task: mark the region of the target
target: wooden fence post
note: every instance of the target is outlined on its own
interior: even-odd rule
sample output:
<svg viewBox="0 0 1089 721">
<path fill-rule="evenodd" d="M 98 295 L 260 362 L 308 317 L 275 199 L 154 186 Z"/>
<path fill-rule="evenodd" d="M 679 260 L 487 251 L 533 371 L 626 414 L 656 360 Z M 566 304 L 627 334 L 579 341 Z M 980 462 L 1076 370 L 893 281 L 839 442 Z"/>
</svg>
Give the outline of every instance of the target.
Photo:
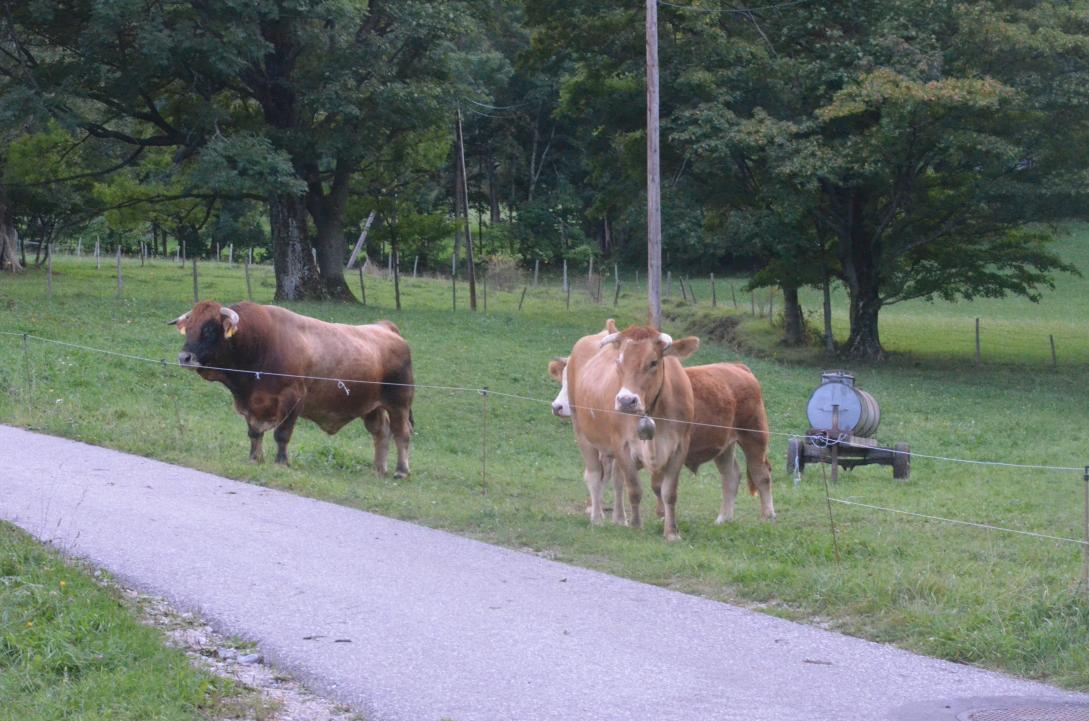
<svg viewBox="0 0 1089 721">
<path fill-rule="evenodd" d="M 96 239 L 94 252 L 96 261 L 96 270 L 101 270 L 101 263 L 100 240 Z"/>
<path fill-rule="evenodd" d="M 252 262 L 252 249 L 251 247 L 249 256 L 244 264 L 244 271 L 247 293 L 247 299 L 251 301 L 253 300 L 250 270 L 250 266 Z"/>
<path fill-rule="evenodd" d="M 980 320 L 977 316 L 975 320 L 975 363 L 977 366 L 981 366 L 981 350 L 980 327 Z"/>
<path fill-rule="evenodd" d="M 117 282 L 117 297 L 121 298 L 123 294 L 123 285 L 121 263 L 121 248 L 119 243 L 116 250 L 116 260 Z"/>
<path fill-rule="evenodd" d="M 1053 368 L 1057 368 L 1057 359 L 1056 348 L 1053 334 L 1049 334 L 1049 340 L 1052 360 Z"/>
<path fill-rule="evenodd" d="M 413 270 L 412 278 L 413 276 L 414 280 L 417 276 L 418 261 L 419 257 L 417 254 L 414 259 Z"/>
<path fill-rule="evenodd" d="M 197 256 L 193 256 L 192 261 L 192 278 L 193 290 L 194 304 L 199 303 L 199 290 L 198 273 L 197 262 L 198 264 Z"/>
<path fill-rule="evenodd" d="M 618 306 L 618 301 L 621 290 L 621 284 L 619 280 L 615 284 L 614 303 L 614 307 Z"/>
<path fill-rule="evenodd" d="M 528 286 L 524 286 L 518 306 L 518 310 L 521 312 L 528 288 Z"/>
<path fill-rule="evenodd" d="M 712 272 L 710 275 L 710 281 L 712 296 L 712 307 L 717 307 L 717 295 L 716 290 L 715 277 Z"/>
<path fill-rule="evenodd" d="M 536 258 L 534 267 L 533 284 L 535 288 L 538 286 L 539 272 L 539 268 L 540 260 Z"/>
<path fill-rule="evenodd" d="M 53 294 L 53 255 L 51 247 L 47 254 L 47 297 L 51 302 Z"/>
</svg>

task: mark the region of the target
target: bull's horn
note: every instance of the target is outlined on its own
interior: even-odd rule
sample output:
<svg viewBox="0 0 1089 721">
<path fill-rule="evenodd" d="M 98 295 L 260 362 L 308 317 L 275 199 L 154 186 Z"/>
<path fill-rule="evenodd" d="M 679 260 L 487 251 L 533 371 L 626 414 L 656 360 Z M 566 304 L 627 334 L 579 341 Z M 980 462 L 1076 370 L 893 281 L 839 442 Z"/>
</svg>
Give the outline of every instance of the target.
<svg viewBox="0 0 1089 721">
<path fill-rule="evenodd" d="M 220 310 L 221 314 L 222 314 L 228 318 L 233 326 L 237 327 L 239 322 L 239 315 L 232 309 L 225 307 L 221 307 Z"/>
<path fill-rule="evenodd" d="M 606 330 L 610 333 L 615 333 L 618 329 L 615 322 L 614 318 L 609 318 L 606 322 Z"/>
<path fill-rule="evenodd" d="M 621 333 L 615 332 L 608 335 L 601 340 L 599 344 L 599 348 L 603 348 L 607 345 L 617 343 L 619 342 Z"/>
<path fill-rule="evenodd" d="M 188 311 L 174 320 L 168 321 L 167 325 L 177 325 L 186 321 L 189 317 L 192 311 Z"/>
<path fill-rule="evenodd" d="M 659 335 L 659 340 L 662 344 L 663 348 L 662 347 L 663 353 L 673 344 L 673 340 L 671 336 L 661 331 Z"/>
</svg>

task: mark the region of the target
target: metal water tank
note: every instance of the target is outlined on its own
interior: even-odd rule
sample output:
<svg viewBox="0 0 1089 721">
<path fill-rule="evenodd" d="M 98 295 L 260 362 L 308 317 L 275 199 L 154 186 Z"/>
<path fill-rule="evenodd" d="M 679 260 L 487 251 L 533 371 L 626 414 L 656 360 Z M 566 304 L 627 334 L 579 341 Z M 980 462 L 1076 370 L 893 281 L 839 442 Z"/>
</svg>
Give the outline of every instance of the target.
<svg viewBox="0 0 1089 721">
<path fill-rule="evenodd" d="M 880 409 L 875 399 L 868 393 L 855 386 L 854 376 L 846 371 L 828 371 L 821 374 L 821 384 L 810 397 L 807 408 L 807 415 L 811 428 L 817 430 L 832 430 L 833 406 L 839 405 L 839 430 L 860 437 L 872 437 L 876 433 L 880 420 Z"/>
</svg>

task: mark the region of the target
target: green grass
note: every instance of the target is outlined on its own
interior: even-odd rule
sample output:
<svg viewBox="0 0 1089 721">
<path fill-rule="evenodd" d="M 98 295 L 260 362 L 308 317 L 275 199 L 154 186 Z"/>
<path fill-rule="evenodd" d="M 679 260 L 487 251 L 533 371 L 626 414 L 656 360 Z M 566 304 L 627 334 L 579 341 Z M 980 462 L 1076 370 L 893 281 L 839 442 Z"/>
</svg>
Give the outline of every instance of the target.
<svg viewBox="0 0 1089 721">
<path fill-rule="evenodd" d="M 7 721 L 59 721 L 63 719 L 114 721 L 184 721 L 215 718 L 237 705 L 237 686 L 192 668 L 182 651 L 165 647 L 160 632 L 138 624 L 118 594 L 99 585 L 82 570 L 33 542 L 28 536 L 0 522 L 0 719 Z"/>
<path fill-rule="evenodd" d="M 368 306 L 293 304 L 299 312 L 341 322 L 393 318 L 412 346 L 419 384 L 495 389 L 544 401 L 487 398 L 487 478 L 481 477 L 483 399 L 476 393 L 421 388 L 414 407 L 413 477 L 404 483 L 376 477 L 370 469 L 371 445 L 360 423 L 330 437 L 303 421 L 291 442 L 292 468 L 249 464 L 245 423 L 234 413 L 226 390 L 181 370 L 30 341 L 26 358 L 19 337 L 0 336 L 0 420 L 374 511 L 712 598 L 739 601 L 788 618 L 814 621 L 875 640 L 1081 689 L 1089 689 L 1089 604 L 1078 588 L 1081 549 L 1077 545 L 961 527 L 851 507 L 834 506 L 842 560 L 836 562 L 819 468 L 809 468 L 797 487 L 783 471 L 787 434 L 805 432 L 805 403 L 826 361 L 811 352 L 786 354 L 776 349 L 767 319 L 742 319 L 743 344 L 760 352 L 743 357 L 729 347 L 706 342 L 693 363 L 744 359 L 763 383 L 774 436 L 772 448 L 778 523 L 760 523 L 756 500 L 741 498 L 734 525 L 714 527 L 721 489 L 712 465 L 682 477 L 678 513 L 683 542 L 666 544 L 655 521 L 643 531 L 587 524 L 580 462 L 569 427 L 550 416 L 547 403 L 557 391 L 547 375 L 547 361 L 614 315 L 622 324 L 645 318 L 645 305 L 633 283 L 614 310 L 610 282 L 600 306 L 576 289 L 568 311 L 558 288 L 529 289 L 523 311 L 516 311 L 522 286 L 489 294 L 489 314 L 467 312 L 465 286 L 459 283 L 458 312 L 451 313 L 448 282 L 405 279 L 402 311 L 394 312 L 391 283 L 368 275 Z M 1089 309 L 1089 281 L 1067 276 L 1040 306 L 1017 300 L 961 304 L 906 304 L 882 314 L 882 336 L 896 357 L 884 366 L 854 366 L 859 382 L 882 403 L 881 441 L 907 441 L 922 454 L 1067 466 L 1089 463 L 1084 446 L 1088 395 L 1079 358 L 1089 358 L 1089 337 L 1077 322 Z M 126 265 L 125 297 L 118 301 L 112 267 L 96 271 L 92 260 L 59 259 L 51 302 L 40 271 L 0 280 L 0 331 L 31 333 L 157 359 L 174 359 L 182 339 L 164 323 L 190 307 L 191 273 L 168 262 Z M 893 483 L 889 467 L 864 467 L 842 476 L 832 494 L 860 502 L 1071 538 L 1081 538 L 1083 484 L 1079 473 L 1035 471 L 914 459 L 911 482 Z M 1056 334 L 1060 363 L 1051 369 L 1049 348 L 1034 355 L 984 340 L 984 367 L 974 368 L 973 324 L 977 315 L 1019 339 Z M 234 302 L 246 293 L 241 268 L 202 264 L 202 296 Z M 679 285 L 666 305 L 676 333 L 710 311 L 708 281 L 695 282 L 698 308 L 679 302 Z M 1079 265 L 1089 259 L 1084 229 L 1063 240 L 1062 251 Z M 269 302 L 274 287 L 267 267 L 255 276 L 255 299 Z M 719 316 L 733 312 L 728 280 L 719 279 Z M 837 297 L 837 328 L 843 332 L 842 299 Z M 34 382 L 28 396 L 25 376 L 27 358 Z"/>
</svg>

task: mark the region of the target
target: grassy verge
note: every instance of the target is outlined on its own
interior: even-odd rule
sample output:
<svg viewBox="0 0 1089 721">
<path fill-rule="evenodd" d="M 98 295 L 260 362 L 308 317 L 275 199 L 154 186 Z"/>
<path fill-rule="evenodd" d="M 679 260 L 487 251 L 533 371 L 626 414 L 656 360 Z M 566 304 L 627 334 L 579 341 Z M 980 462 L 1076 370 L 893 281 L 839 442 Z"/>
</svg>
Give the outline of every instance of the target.
<svg viewBox="0 0 1089 721">
<path fill-rule="evenodd" d="M 116 721 L 186 721 L 221 718 L 239 708 L 236 685 L 192 668 L 182 651 L 165 647 L 160 632 L 139 624 L 117 594 L 101 587 L 81 569 L 66 562 L 9 525 L 0 523 L 0 700 L 0 719 L 27 721 L 57 721 L 61 719 Z"/>
<path fill-rule="evenodd" d="M 178 369 L 56 346 L 0 335 L 0 420 L 423 523 L 669 587 L 750 605 L 943 657 L 1089 690 L 1089 605 L 1078 589 L 1081 549 L 1073 544 L 954 526 L 854 507 L 834 507 L 842 559 L 836 563 L 820 469 L 809 469 L 797 486 L 783 470 L 787 434 L 805 432 L 805 403 L 825 362 L 810 352 L 778 360 L 766 319 L 742 319 L 738 333 L 761 353 L 742 357 L 727 344 L 706 343 L 692 362 L 745 360 L 763 384 L 775 438 L 771 449 L 779 522 L 759 523 L 756 501 L 741 499 L 736 524 L 713 527 L 720 489 L 712 466 L 682 477 L 678 510 L 683 542 L 666 545 L 653 521 L 644 532 L 586 523 L 580 461 L 568 426 L 550 417 L 547 403 L 556 393 L 545 369 L 550 356 L 565 353 L 579 336 L 600 329 L 609 314 L 626 324 L 646 316 L 636 288 L 621 294 L 618 306 L 591 304 L 582 290 L 573 293 L 569 311 L 558 288 L 531 288 L 519 312 L 520 286 L 490 293 L 488 314 L 465 312 L 463 285 L 457 313 L 450 312 L 450 285 L 441 281 L 407 279 L 402 286 L 405 311 L 395 312 L 390 282 L 368 276 L 368 307 L 297 304 L 299 312 L 347 323 L 391 317 L 412 344 L 420 384 L 467 387 L 467 392 L 422 388 L 417 395 L 412 479 L 404 483 L 376 477 L 369 469 L 370 443 L 359 423 L 330 438 L 305 421 L 296 430 L 291 468 L 248 464 L 245 425 L 234 413 L 226 390 Z M 946 339 L 939 327 L 971 328 L 981 305 L 912 304 L 883 315 L 883 333 L 898 357 L 884 366 L 854 368 L 860 383 L 882 403 L 881 441 L 911 443 L 915 451 L 934 455 L 1066 466 L 1082 466 L 1089 391 L 1072 349 L 1053 369 L 1048 356 L 1026 358 L 1008 348 L 1006 360 L 973 367 L 974 344 Z M 52 301 L 45 298 L 45 279 L 37 272 L 0 280 L 0 331 L 27 332 L 154 359 L 175 357 L 181 338 L 163 323 L 190 307 L 191 273 L 163 260 L 143 268 L 126 265 L 125 297 L 117 300 L 112 269 L 96 271 L 92 260 L 59 259 Z M 893 483 L 888 467 L 864 467 L 844 476 L 832 492 L 841 499 L 1076 539 L 1081 537 L 1081 474 L 968 465 L 916 458 L 910 483 Z M 1089 338 L 1072 320 L 1089 312 L 1084 280 L 1067 277 L 1043 304 L 987 302 L 985 315 L 1019 336 L 1065 328 Z M 201 295 L 231 301 L 246 294 L 241 268 L 204 263 Z M 492 396 L 488 402 L 488 473 L 480 474 L 482 400 L 474 389 L 484 385 L 544 402 Z M 707 309 L 710 292 L 698 281 L 696 309 L 674 298 L 666 306 L 679 328 Z M 274 288 L 267 268 L 255 276 L 255 299 L 268 302 Z M 1085 237 L 1075 234 L 1063 247 L 1079 262 Z M 734 312 L 731 304 L 712 313 L 717 318 Z"/>
</svg>

